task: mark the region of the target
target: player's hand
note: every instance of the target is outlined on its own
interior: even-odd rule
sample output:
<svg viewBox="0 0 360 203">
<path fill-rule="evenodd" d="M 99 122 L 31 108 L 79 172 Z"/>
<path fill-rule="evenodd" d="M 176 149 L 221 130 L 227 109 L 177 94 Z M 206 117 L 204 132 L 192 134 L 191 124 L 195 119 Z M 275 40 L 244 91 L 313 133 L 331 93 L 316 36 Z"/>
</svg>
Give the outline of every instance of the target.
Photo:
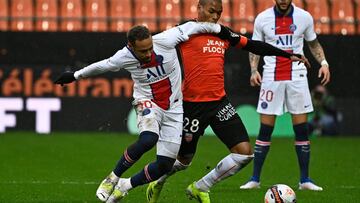
<svg viewBox="0 0 360 203">
<path fill-rule="evenodd" d="M 230 28 L 223 25 L 221 25 L 221 31 L 216 35 L 220 38 L 224 40 L 228 40 L 230 42 L 231 46 L 235 46 L 239 43 L 240 39 L 240 35 L 232 31 Z"/>
<path fill-rule="evenodd" d="M 321 66 L 321 67 L 318 72 L 318 78 L 319 78 L 323 77 L 321 81 L 321 84 L 324 86 L 330 82 L 330 74 L 329 67 L 328 65 L 325 65 Z"/>
<path fill-rule="evenodd" d="M 74 76 L 74 72 L 72 71 L 66 71 L 62 73 L 54 82 L 54 84 L 59 84 L 63 86 L 65 84 L 71 83 L 72 82 L 76 80 Z"/>
<path fill-rule="evenodd" d="M 298 64 L 303 63 L 305 63 L 303 64 L 307 67 L 306 68 L 310 69 L 311 67 L 311 66 L 308 60 L 305 56 L 298 54 L 293 54 L 290 58 L 293 62 L 296 61 L 294 62 L 298 61 L 300 63 Z"/>
<path fill-rule="evenodd" d="M 260 86 L 262 81 L 262 79 L 260 73 L 256 70 L 252 70 L 251 73 L 250 81 L 250 85 L 254 87 L 255 86 Z"/>
</svg>

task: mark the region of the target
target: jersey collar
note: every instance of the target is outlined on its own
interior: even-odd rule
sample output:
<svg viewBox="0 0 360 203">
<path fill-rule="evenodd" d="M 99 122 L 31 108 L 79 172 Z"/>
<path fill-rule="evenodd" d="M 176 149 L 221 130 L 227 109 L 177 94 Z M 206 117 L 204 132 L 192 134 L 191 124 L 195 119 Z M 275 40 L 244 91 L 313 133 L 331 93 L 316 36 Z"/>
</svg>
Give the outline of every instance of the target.
<svg viewBox="0 0 360 203">
<path fill-rule="evenodd" d="M 131 48 L 127 45 L 126 46 L 127 50 L 128 49 L 135 59 L 136 59 L 140 62 L 139 58 L 138 58 Z"/>
<path fill-rule="evenodd" d="M 137 56 L 135 54 L 131 48 L 127 45 L 126 46 L 126 47 L 130 52 L 133 56 L 135 58 L 140 62 L 140 67 L 143 68 L 147 68 L 154 67 L 160 65 L 162 65 L 163 61 L 163 56 L 159 55 L 156 54 L 154 50 L 152 53 L 151 60 L 149 63 L 145 63 L 141 62 Z"/>
<path fill-rule="evenodd" d="M 292 16 L 294 11 L 294 7 L 291 3 L 290 8 L 291 9 L 289 13 L 287 13 L 289 14 L 285 16 L 281 13 L 276 10 L 276 6 L 273 7 L 274 12 L 276 17 L 281 17 Z"/>
</svg>

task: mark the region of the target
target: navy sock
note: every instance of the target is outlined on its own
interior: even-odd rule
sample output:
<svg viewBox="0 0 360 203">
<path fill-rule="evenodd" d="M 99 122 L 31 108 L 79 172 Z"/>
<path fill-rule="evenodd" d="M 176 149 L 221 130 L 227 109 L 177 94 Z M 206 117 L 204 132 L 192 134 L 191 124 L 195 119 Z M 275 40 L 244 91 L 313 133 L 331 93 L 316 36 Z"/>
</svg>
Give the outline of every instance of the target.
<svg viewBox="0 0 360 203">
<path fill-rule="evenodd" d="M 146 184 L 153 181 L 158 179 L 159 178 L 163 175 L 171 171 L 172 168 L 174 163 L 175 163 L 175 159 L 163 156 L 157 156 L 157 161 L 149 164 L 145 166 L 145 168 L 137 174 L 132 177 L 130 179 L 132 187 L 134 188 L 140 185 Z"/>
<path fill-rule="evenodd" d="M 300 169 L 300 182 L 305 182 L 309 180 L 309 171 L 310 151 L 310 142 L 308 138 L 308 127 L 307 123 L 302 123 L 300 124 L 294 125 L 293 127 L 295 134 L 295 148 L 297 155 L 299 165 Z"/>
<path fill-rule="evenodd" d="M 262 168 L 264 162 L 270 147 L 271 141 L 271 137 L 274 127 L 261 123 L 259 135 L 258 136 L 255 145 L 254 160 L 254 164 L 253 175 L 251 179 L 252 181 L 256 181 L 259 182 Z"/>
<path fill-rule="evenodd" d="M 156 145 L 158 139 L 158 135 L 156 133 L 148 131 L 144 131 L 139 135 L 139 139 L 125 150 L 123 155 L 118 162 L 113 172 L 119 177 L 139 159 L 145 152 L 149 151 L 152 147 Z"/>
</svg>

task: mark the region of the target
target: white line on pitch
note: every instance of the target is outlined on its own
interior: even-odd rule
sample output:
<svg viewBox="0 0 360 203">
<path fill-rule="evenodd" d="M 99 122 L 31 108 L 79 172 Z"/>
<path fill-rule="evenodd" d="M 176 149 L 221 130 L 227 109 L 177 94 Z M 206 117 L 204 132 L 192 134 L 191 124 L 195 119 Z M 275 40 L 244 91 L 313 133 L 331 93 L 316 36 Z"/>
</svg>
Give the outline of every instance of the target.
<svg viewBox="0 0 360 203">
<path fill-rule="evenodd" d="M 0 184 L 55 184 L 72 185 L 96 185 L 100 183 L 101 182 L 90 181 L 86 181 L 82 182 L 78 181 L 64 181 L 58 182 L 42 181 L 36 180 L 38 181 L 1 181 Z"/>
</svg>

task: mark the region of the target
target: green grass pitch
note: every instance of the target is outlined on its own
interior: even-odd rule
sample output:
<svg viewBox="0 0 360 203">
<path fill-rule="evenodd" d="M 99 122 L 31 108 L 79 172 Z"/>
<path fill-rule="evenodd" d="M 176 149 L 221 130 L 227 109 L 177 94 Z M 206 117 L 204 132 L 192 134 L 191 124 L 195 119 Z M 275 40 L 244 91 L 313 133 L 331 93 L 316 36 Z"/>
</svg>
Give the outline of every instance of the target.
<svg viewBox="0 0 360 203">
<path fill-rule="evenodd" d="M 135 141 L 137 137 L 124 134 L 108 133 L 54 133 L 50 135 L 37 135 L 33 133 L 19 132 L 0 134 L 0 202 L 98 202 L 95 196 L 95 191 L 99 183 L 113 168 L 127 145 Z M 299 172 L 292 138 L 274 138 L 264 168 L 262 176 L 262 189 L 247 191 L 240 190 L 239 186 L 249 179 L 253 165 L 252 163 L 234 176 L 229 178 L 213 187 L 210 194 L 213 203 L 262 203 L 266 188 L 273 184 L 283 183 L 293 187 L 297 195 L 298 202 L 302 203 L 309 202 L 345 203 L 360 202 L 360 161 L 358 157 L 360 153 L 360 137 L 330 138 L 319 137 L 311 139 L 311 162 L 310 173 L 312 178 L 320 185 L 324 187 L 324 191 L 320 192 L 306 191 L 298 191 L 297 187 Z M 162 192 L 159 203 L 177 203 L 194 202 L 187 199 L 183 190 L 190 184 L 201 177 L 216 165 L 218 161 L 228 154 L 227 150 L 216 137 L 204 136 L 200 141 L 198 151 L 193 163 L 188 170 L 178 173 L 169 179 Z M 145 195 L 146 186 L 142 186 L 131 191 L 122 202 L 146 202 Z M 143 156 L 123 177 L 127 177 L 141 169 L 148 162 L 154 159 L 155 151 L 153 150 Z"/>
</svg>

